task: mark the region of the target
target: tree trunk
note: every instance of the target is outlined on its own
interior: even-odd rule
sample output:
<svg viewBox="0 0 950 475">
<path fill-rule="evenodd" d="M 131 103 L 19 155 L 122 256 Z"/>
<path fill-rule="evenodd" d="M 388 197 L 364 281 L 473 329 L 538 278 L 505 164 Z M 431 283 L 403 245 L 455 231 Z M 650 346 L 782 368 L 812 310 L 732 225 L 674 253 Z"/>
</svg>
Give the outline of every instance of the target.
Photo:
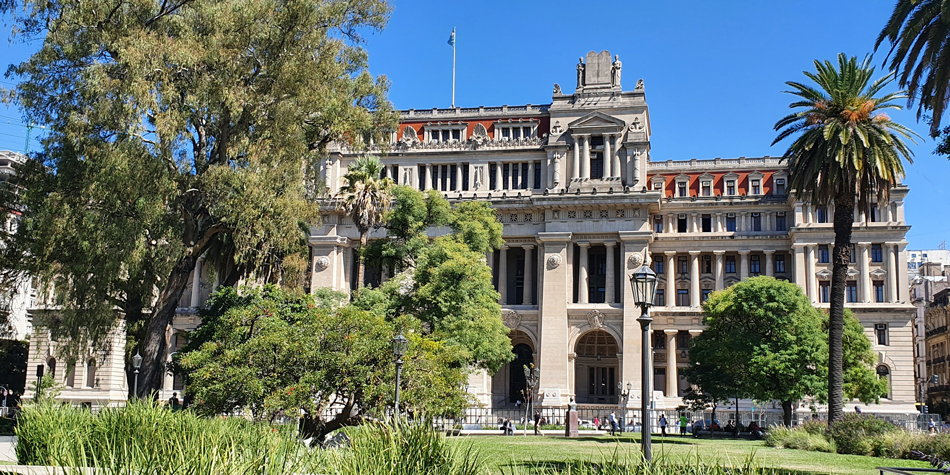
<svg viewBox="0 0 950 475">
<path fill-rule="evenodd" d="M 176 313 L 178 303 L 189 281 L 190 274 L 194 270 L 197 256 L 190 254 L 181 259 L 173 268 L 157 300 L 151 317 L 148 323 L 144 339 L 141 346 L 141 353 L 143 360 L 138 386 L 138 396 L 149 395 L 160 390 L 166 370 L 165 357 L 167 351 L 166 332 Z"/>
<path fill-rule="evenodd" d="M 829 318 L 829 349 L 828 372 L 829 381 L 828 392 L 828 422 L 833 422 L 843 417 L 843 341 L 844 309 L 848 267 L 850 263 L 850 248 L 854 217 L 855 188 L 842 185 L 834 199 L 834 220 L 835 243 L 832 256 L 832 279 Z"/>
<path fill-rule="evenodd" d="M 363 287 L 364 280 L 365 274 L 365 261 L 362 253 L 365 248 L 367 241 L 367 233 L 360 233 L 360 246 L 357 251 L 358 265 L 357 280 L 357 284 L 356 288 L 359 289 Z"/>
<path fill-rule="evenodd" d="M 786 401 L 782 401 L 783 417 L 783 423 L 785 427 L 790 427 L 792 422 L 792 401 L 788 400 Z"/>
</svg>

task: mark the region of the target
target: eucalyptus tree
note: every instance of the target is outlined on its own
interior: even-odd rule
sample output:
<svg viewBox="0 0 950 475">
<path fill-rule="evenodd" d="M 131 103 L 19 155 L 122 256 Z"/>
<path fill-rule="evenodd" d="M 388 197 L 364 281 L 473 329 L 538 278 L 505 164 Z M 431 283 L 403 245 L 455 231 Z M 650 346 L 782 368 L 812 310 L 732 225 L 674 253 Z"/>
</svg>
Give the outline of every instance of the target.
<svg viewBox="0 0 950 475">
<path fill-rule="evenodd" d="M 358 157 L 342 178 L 345 183 L 341 188 L 338 194 L 341 200 L 341 207 L 352 220 L 360 234 L 359 240 L 360 244 L 357 282 L 359 287 L 363 286 L 365 271 L 365 259 L 363 252 L 367 242 L 367 236 L 371 229 L 378 227 L 383 221 L 385 214 L 390 208 L 392 197 L 390 189 L 393 185 L 393 181 L 389 177 L 382 178 L 383 165 L 378 157 L 370 156 Z"/>
<path fill-rule="evenodd" d="M 789 105 L 795 111 L 779 120 L 774 127 L 779 133 L 772 145 L 794 136 L 784 158 L 790 169 L 790 185 L 799 199 L 817 206 L 834 204 L 833 228 L 835 233 L 829 327 L 829 421 L 843 416 L 843 390 L 842 343 L 845 291 L 855 208 L 867 214 L 873 201 L 886 202 L 891 188 L 905 176 L 903 160 L 912 161 L 912 153 L 903 140 L 913 140 L 916 134 L 904 126 L 893 121 L 882 111 L 886 109 L 901 109 L 895 102 L 907 98 L 903 92 L 881 93 L 894 80 L 893 72 L 873 80 L 875 70 L 867 57 L 861 62 L 842 53 L 838 55 L 837 65 L 829 61 L 814 61 L 816 72 L 805 71 L 804 75 L 815 84 L 810 85 L 794 81 L 785 82 L 792 89 L 786 92 L 798 98 Z"/>
<path fill-rule="evenodd" d="M 72 342 L 72 348 L 108 340 L 121 314 L 132 337 L 140 337 L 144 361 L 139 387 L 142 394 L 159 389 L 165 372 L 166 332 L 199 257 L 214 265 L 220 281 L 227 283 L 283 266 L 289 260 L 305 263 L 305 234 L 316 218 L 307 190 L 327 144 L 393 127 L 395 115 L 386 99 L 388 80 L 370 75 L 361 34 L 383 28 L 391 9 L 384 0 L 180 0 L 160 1 L 93 0 L 54 2 L 42 0 L 0 0 L 0 10 L 16 18 L 16 39 L 39 42 L 41 48 L 24 62 L 10 67 L 6 75 L 18 84 L 8 96 L 20 106 L 29 122 L 45 125 L 49 132 L 38 152 L 17 172 L 21 192 L 8 195 L 8 204 L 24 211 L 23 224 L 5 248 L 24 269 L 53 283 L 62 312 L 45 322 L 57 340 Z"/>
</svg>

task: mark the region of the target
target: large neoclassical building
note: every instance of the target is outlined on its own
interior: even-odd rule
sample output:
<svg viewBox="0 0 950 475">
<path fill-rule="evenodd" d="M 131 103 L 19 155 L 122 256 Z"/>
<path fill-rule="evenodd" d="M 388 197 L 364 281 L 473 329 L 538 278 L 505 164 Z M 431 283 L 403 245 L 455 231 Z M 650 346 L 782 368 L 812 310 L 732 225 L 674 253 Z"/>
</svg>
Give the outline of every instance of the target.
<svg viewBox="0 0 950 475">
<path fill-rule="evenodd" d="M 642 340 L 628 275 L 646 259 L 660 277 L 653 317 L 653 374 L 657 410 L 677 408 L 689 383 L 680 372 L 686 364 L 689 340 L 703 331 L 701 304 L 710 293 L 752 276 L 768 275 L 798 283 L 818 307 L 827 307 L 831 286 L 832 209 L 802 203 L 789 194 L 787 169 L 779 159 L 770 157 L 674 161 L 651 156 L 651 125 L 644 82 L 638 79 L 631 91 L 621 88 L 622 63 L 607 52 L 589 52 L 576 66 L 576 89 L 568 92 L 555 83 L 551 104 L 445 109 L 410 109 L 401 112 L 401 124 L 392 134 L 389 151 L 382 155 L 386 175 L 400 184 L 441 191 L 451 201 L 488 200 L 504 227 L 505 247 L 487 256 L 500 295 L 503 321 L 509 328 L 516 359 L 495 375 L 480 373 L 471 376 L 468 389 L 485 412 L 514 406 L 526 384 L 522 367 L 532 361 L 540 370 L 539 397 L 542 408 L 559 414 L 572 397 L 585 408 L 611 410 L 621 403 L 619 386 L 633 385 L 629 408 L 639 407 Z M 912 322 L 915 308 L 909 302 L 903 201 L 909 189 L 898 185 L 887 203 L 877 203 L 868 217 L 855 212 L 852 261 L 847 288 L 847 304 L 861 320 L 877 354 L 877 371 L 891 385 L 881 404 L 865 410 L 908 414 L 915 411 Z M 312 231 L 312 286 L 349 290 L 356 287 L 355 246 L 360 235 L 350 220 L 332 208 L 325 208 L 321 226 Z M 59 373 L 68 384 L 61 397 L 76 402 L 117 403 L 127 392 L 122 362 L 114 357 L 101 367 L 91 360 Z M 213 286 L 199 265 L 193 284 L 182 299 L 178 316 L 168 334 L 170 349 L 180 348 L 185 332 L 199 324 L 193 309 L 203 303 Z M 342 178 L 359 153 L 336 146 L 319 170 L 331 196 L 339 190 Z M 39 332 L 35 332 L 30 367 L 47 364 L 54 352 Z M 169 374 L 161 398 L 185 387 Z M 383 277 L 368 271 L 368 281 Z"/>
<path fill-rule="evenodd" d="M 766 275 L 798 283 L 818 307 L 829 306 L 833 209 L 802 203 L 789 194 L 787 169 L 780 159 L 771 157 L 675 161 L 651 156 L 651 123 L 644 82 L 638 79 L 632 91 L 621 88 L 621 62 L 606 51 L 589 53 L 576 65 L 576 88 L 570 92 L 555 84 L 551 104 L 447 109 L 410 109 L 401 112 L 401 123 L 391 138 L 391 149 L 382 159 L 388 176 L 400 184 L 441 191 L 450 201 L 489 200 L 504 226 L 505 247 L 487 256 L 501 300 L 503 321 L 509 327 L 516 360 L 496 375 L 474 374 L 469 389 L 484 407 L 500 409 L 518 401 L 525 384 L 522 366 L 533 361 L 540 369 L 539 397 L 544 408 L 565 408 L 572 396 L 580 404 L 617 406 L 620 384 L 640 388 L 642 340 L 628 275 L 646 257 L 660 279 L 654 310 L 653 377 L 659 409 L 678 407 L 689 383 L 682 375 L 690 339 L 703 331 L 701 303 L 712 293 L 751 276 Z M 882 404 L 869 410 L 912 413 L 915 409 L 912 325 L 914 308 L 909 302 L 903 201 L 908 187 L 897 186 L 887 203 L 877 203 L 868 217 L 856 212 L 846 304 L 861 320 L 877 354 L 877 373 L 891 382 Z M 328 209 L 310 240 L 313 252 L 312 287 L 354 288 L 354 247 L 359 233 L 347 218 Z M 331 195 L 358 154 L 340 147 L 332 151 L 322 171 Z M 636 395 L 629 400 L 630 407 L 640 406 Z"/>
</svg>

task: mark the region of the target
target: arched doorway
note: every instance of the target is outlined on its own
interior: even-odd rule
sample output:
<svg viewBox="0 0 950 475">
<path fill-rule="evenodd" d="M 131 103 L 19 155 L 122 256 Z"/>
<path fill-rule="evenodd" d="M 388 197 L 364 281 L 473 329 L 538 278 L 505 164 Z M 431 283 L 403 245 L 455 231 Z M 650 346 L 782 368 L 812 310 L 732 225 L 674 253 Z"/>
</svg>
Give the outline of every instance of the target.
<svg viewBox="0 0 950 475">
<path fill-rule="evenodd" d="M 617 394 L 617 386 L 620 378 L 618 348 L 618 344 L 615 338 L 607 332 L 602 330 L 594 330 L 581 336 L 575 346 L 575 391 L 577 403 L 608 404 L 614 404 L 618 403 Z"/>
<path fill-rule="evenodd" d="M 515 359 L 500 369 L 492 378 L 491 383 L 493 404 L 500 406 L 514 405 L 519 400 L 524 401 L 523 392 L 526 388 L 526 384 L 523 367 L 534 363 L 534 354 L 533 343 L 527 334 L 518 330 L 512 330 L 509 334 Z"/>
</svg>

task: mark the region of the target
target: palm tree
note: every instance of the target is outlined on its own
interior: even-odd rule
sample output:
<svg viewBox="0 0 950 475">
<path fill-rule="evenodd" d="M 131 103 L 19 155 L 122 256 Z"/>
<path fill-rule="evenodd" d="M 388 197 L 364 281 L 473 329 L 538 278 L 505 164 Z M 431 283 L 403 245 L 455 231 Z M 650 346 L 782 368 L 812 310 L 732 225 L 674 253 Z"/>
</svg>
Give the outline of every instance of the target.
<svg viewBox="0 0 950 475">
<path fill-rule="evenodd" d="M 886 40 L 892 45 L 887 55 L 890 60 L 890 69 L 899 72 L 898 81 L 900 87 L 906 88 L 910 96 L 909 105 L 919 98 L 917 114 L 918 121 L 926 111 L 932 112 L 930 134 L 935 137 L 939 134 L 940 121 L 950 98 L 950 61 L 947 54 L 950 50 L 950 19 L 942 14 L 950 8 L 950 0 L 898 0 L 890 18 L 876 41 L 875 50 Z"/>
<path fill-rule="evenodd" d="M 358 274 L 357 275 L 358 288 L 363 286 L 365 271 L 365 263 L 362 254 L 367 241 L 368 232 L 382 223 L 385 213 L 389 210 L 392 198 L 390 190 L 394 183 L 389 177 L 381 178 L 383 166 L 379 158 L 374 156 L 357 157 L 354 165 L 349 168 L 346 174 L 342 177 L 345 182 L 337 195 L 341 200 L 341 208 L 347 215 L 351 217 L 360 234 Z"/>
<path fill-rule="evenodd" d="M 843 361 L 842 344 L 845 291 L 855 207 L 866 214 L 875 198 L 879 203 L 887 201 L 890 188 L 905 176 L 902 158 L 912 163 L 912 154 L 902 139 L 914 140 L 915 133 L 890 119 L 882 109 L 901 109 L 894 102 L 908 97 L 902 92 L 875 96 L 895 78 L 893 72 L 872 82 L 873 69 L 867 56 L 859 65 L 857 58 L 839 54 L 837 68 L 831 61 L 815 62 L 816 73 L 805 71 L 805 76 L 815 83 L 816 87 L 792 81 L 785 83 L 793 89 L 786 92 L 799 98 L 789 106 L 795 111 L 778 121 L 774 127 L 779 133 L 773 145 L 793 135 L 797 136 L 784 155 L 790 169 L 790 186 L 799 199 L 819 206 L 830 203 L 834 205 L 833 227 L 835 234 L 829 329 L 829 422 L 843 416 Z"/>
</svg>

